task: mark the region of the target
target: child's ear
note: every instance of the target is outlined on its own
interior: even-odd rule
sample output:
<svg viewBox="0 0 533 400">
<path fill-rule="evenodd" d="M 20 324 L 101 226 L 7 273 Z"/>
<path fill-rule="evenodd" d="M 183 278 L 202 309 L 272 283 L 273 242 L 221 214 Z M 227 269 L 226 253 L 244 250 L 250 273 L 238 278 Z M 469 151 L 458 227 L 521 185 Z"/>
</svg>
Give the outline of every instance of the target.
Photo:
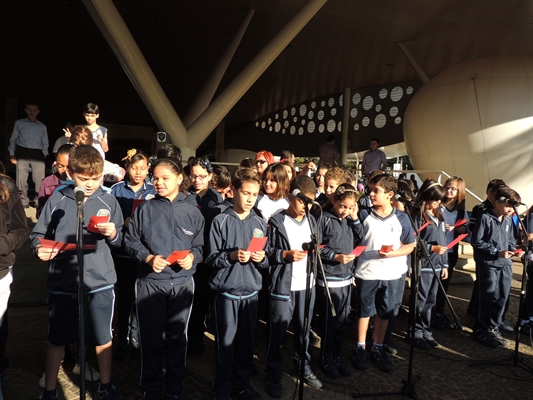
<svg viewBox="0 0 533 400">
<path fill-rule="evenodd" d="M 67 166 L 66 172 L 66 176 L 67 174 L 68 179 L 73 180 L 72 177 L 72 172 Z"/>
</svg>

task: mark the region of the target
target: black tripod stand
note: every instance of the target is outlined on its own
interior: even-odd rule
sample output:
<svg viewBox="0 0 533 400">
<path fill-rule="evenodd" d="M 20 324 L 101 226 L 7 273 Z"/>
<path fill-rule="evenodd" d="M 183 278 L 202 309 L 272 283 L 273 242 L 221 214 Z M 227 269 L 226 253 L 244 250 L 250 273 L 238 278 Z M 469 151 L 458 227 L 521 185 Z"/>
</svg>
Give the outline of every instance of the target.
<svg viewBox="0 0 533 400">
<path fill-rule="evenodd" d="M 436 270 L 430 258 L 427 248 L 426 243 L 420 239 L 420 235 L 416 235 L 416 247 L 412 254 L 411 296 L 410 300 L 410 318 L 411 322 L 410 327 L 410 334 L 411 338 L 409 354 L 408 373 L 407 379 L 402 381 L 403 385 L 401 390 L 396 392 L 359 393 L 353 393 L 352 398 L 358 398 L 376 396 L 394 396 L 399 395 L 410 398 L 418 399 L 415 387 L 421 377 L 417 375 L 415 378 L 413 375 L 414 349 L 415 323 L 417 315 L 419 287 L 421 272 L 421 267 L 417 257 L 417 248 L 421 251 L 424 258 L 427 259 L 435 275 L 437 274 Z M 458 329 L 462 331 L 462 325 L 458 317 L 453 308 L 440 279 L 436 279 L 440 288 L 443 292 L 448 305 L 454 317 Z M 406 213 L 408 216 L 412 227 L 416 233 L 417 228 L 408 209 Z M 405 205 L 409 208 L 409 203 Z"/>
<path fill-rule="evenodd" d="M 486 360 L 470 362 L 468 366 L 489 365 L 498 365 L 519 367 L 533 375 L 533 365 L 530 363 L 526 363 L 524 358 L 519 356 L 520 327 L 517 326 L 515 337 L 515 347 L 513 353 L 509 356 Z M 529 261 L 533 253 L 533 241 L 528 239 L 527 242 L 527 246 L 525 254 L 522 258 L 523 267 L 520 292 L 520 300 L 518 314 L 518 322 L 521 319 L 525 300 L 525 296 L 527 284 L 532 284 L 532 282 L 526 283 L 528 259 Z M 522 231 L 527 234 L 528 231 L 525 226 L 522 220 L 518 218 Z M 519 216 L 516 203 L 512 205 L 516 215 Z"/>
</svg>

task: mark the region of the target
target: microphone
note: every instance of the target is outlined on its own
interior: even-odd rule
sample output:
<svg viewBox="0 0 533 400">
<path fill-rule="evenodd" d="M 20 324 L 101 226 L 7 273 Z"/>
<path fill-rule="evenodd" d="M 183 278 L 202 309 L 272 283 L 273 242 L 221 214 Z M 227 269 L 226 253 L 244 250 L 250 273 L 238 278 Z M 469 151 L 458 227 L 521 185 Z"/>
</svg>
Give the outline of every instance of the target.
<svg viewBox="0 0 533 400">
<path fill-rule="evenodd" d="M 306 205 L 308 204 L 312 204 L 320 207 L 320 205 L 315 201 L 311 199 L 306 196 L 298 189 L 294 189 L 291 194 L 294 197 L 299 199 L 305 203 Z"/>
<path fill-rule="evenodd" d="M 394 196 L 394 200 L 402 203 L 408 206 L 414 207 L 416 208 L 420 208 L 420 205 L 419 205 L 414 202 L 403 197 L 399 194 L 397 194 Z"/>
<path fill-rule="evenodd" d="M 524 205 L 525 207 L 525 204 L 514 200 L 503 197 L 501 197 L 498 200 L 499 203 L 504 203 L 514 207 L 516 206 L 517 207 L 521 205 Z"/>
<path fill-rule="evenodd" d="M 76 202 L 79 203 L 83 202 L 86 192 L 85 188 L 81 186 L 78 186 L 74 188 L 75 198 L 76 196 Z"/>
</svg>

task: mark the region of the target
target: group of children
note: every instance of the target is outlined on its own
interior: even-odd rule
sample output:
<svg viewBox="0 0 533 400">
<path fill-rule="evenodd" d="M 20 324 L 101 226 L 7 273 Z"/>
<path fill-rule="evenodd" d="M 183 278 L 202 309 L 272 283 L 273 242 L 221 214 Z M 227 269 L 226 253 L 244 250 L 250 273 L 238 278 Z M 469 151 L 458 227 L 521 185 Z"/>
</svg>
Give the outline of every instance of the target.
<svg viewBox="0 0 533 400">
<path fill-rule="evenodd" d="M 457 259 L 456 250 L 446 248 L 451 238 L 465 231 L 464 199 L 456 196 L 461 184 L 456 176 L 442 186 L 434 180 L 426 180 L 415 198 L 406 182 L 398 181 L 391 175 L 382 173 L 370 177 L 364 202 L 353 175 L 327 165 L 318 165 L 315 180 L 304 174 L 289 173 L 285 166 L 270 159 L 269 152 L 259 152 L 255 168 L 240 167 L 230 176 L 227 170 L 214 168 L 206 158 L 192 158 L 186 170 L 182 165 L 180 150 L 169 144 L 152 160 L 140 151 L 130 151 L 125 159 L 126 179 L 112 187 L 110 193 L 101 186 L 105 162 L 97 149 L 85 143 L 58 151 L 57 184 L 67 183 L 46 194 L 39 220 L 30 237 L 36 256 L 49 263 L 49 327 L 45 389 L 40 399 L 57 399 L 56 382 L 64 347 L 77 340 L 77 306 L 78 265 L 75 252 L 62 252 L 42 239 L 68 243 L 75 243 L 76 198 L 73 187 L 85 188 L 83 243 L 94 247 L 84 251 L 87 304 L 88 345 L 95 346 L 101 378 L 97 392 L 100 399 L 121 399 L 116 387 L 111 384 L 112 329 L 115 289 L 117 294 L 116 348 L 120 351 L 137 342 L 141 350 L 141 387 L 145 399 L 160 399 L 163 388 L 167 400 L 186 398 L 183 386 L 188 345 L 198 354 L 203 353 L 203 334 L 210 314 L 215 340 L 216 375 L 212 387 L 214 399 L 262 399 L 249 382 L 255 368 L 253 356 L 261 290 L 266 290 L 268 338 L 265 385 L 269 397 L 282 397 L 283 345 L 287 329 L 292 320 L 294 331 L 293 374 L 315 388 L 323 386 L 314 372 L 308 348 L 311 319 L 318 313 L 320 336 L 320 366 L 326 376 L 334 378 L 352 373 L 342 351 L 348 331 L 352 306 L 357 308 L 357 340 L 350 358 L 354 369 L 366 370 L 368 357 L 384 372 L 392 370 L 390 333 L 402 300 L 410 259 L 418 235 L 431 257 L 422 260 L 413 341 L 417 347 L 427 349 L 438 346 L 429 327 L 436 321 L 445 322 L 437 297 L 438 280 L 447 280 Z M 496 340 L 502 312 L 510 282 L 510 258 L 516 246 L 509 220 L 509 201 L 520 201 L 516 192 L 506 187 L 498 190 L 493 210 L 484 210 L 476 221 L 472 242 L 479 265 L 480 301 L 476 340 L 488 344 L 487 335 Z M 395 197 L 398 192 L 418 205 L 406 211 Z M 313 235 L 321 245 L 314 253 L 305 250 Z M 90 220 L 95 216 L 108 218 L 92 227 Z M 372 326 L 372 336 L 367 348 L 367 334 Z"/>
</svg>

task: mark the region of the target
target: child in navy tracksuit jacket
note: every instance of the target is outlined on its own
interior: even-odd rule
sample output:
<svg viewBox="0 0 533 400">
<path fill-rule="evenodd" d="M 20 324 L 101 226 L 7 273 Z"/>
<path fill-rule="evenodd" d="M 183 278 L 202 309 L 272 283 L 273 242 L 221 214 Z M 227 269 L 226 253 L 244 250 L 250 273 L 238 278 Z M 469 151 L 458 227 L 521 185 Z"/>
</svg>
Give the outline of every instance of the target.
<svg viewBox="0 0 533 400">
<path fill-rule="evenodd" d="M 321 366 L 325 374 L 332 378 L 350 374 L 350 368 L 341 352 L 342 346 L 348 330 L 351 292 L 354 280 L 354 262 L 355 256 L 350 254 L 361 240 L 362 227 L 358 219 L 357 201 L 359 196 L 352 185 L 346 183 L 339 185 L 331 199 L 333 204 L 331 208 L 324 212 L 324 219 L 322 233 L 322 241 L 325 246 L 322 250 L 321 256 L 328 286 L 336 313 L 334 317 L 328 304 L 325 288 L 324 277 L 319 274 L 317 278 L 317 302 L 321 307 Z"/>
<path fill-rule="evenodd" d="M 430 262 L 422 253 L 419 258 L 421 262 L 421 272 L 419 285 L 417 311 L 415 326 L 414 343 L 416 347 L 425 350 L 437 347 L 438 343 L 434 340 L 430 329 L 432 309 L 436 301 L 439 288 L 438 279 L 448 279 L 448 269 L 446 227 L 444 219 L 440 211 L 441 200 L 445 193 L 444 188 L 438 183 L 431 179 L 427 179 L 420 188 L 416 201 L 420 208 L 413 207 L 412 210 L 416 227 L 420 227 L 428 223 L 419 233 L 422 243 L 426 246 L 428 254 L 435 271 L 431 268 Z"/>
<path fill-rule="evenodd" d="M 141 384 L 145 399 L 160 399 L 162 385 L 164 380 L 167 398 L 182 398 L 185 375 L 187 339 L 187 327 L 193 299 L 194 285 L 192 278 L 197 263 L 202 262 L 202 255 L 204 220 L 199 210 L 182 194 L 183 171 L 180 161 L 174 158 L 159 159 L 153 173 L 156 197 L 140 205 L 135 211 L 125 238 L 125 249 L 136 262 L 138 267 L 138 276 L 136 288 L 136 300 L 142 355 Z M 177 261 L 171 264 L 167 259 L 175 251 L 189 251 L 188 254 L 177 257 Z M 164 348 L 166 373 L 162 373 Z"/>
<path fill-rule="evenodd" d="M 270 306 L 269 339 L 266 357 L 266 390 L 270 396 L 276 398 L 282 395 L 281 379 L 283 371 L 283 363 L 282 346 L 288 327 L 292 319 L 294 331 L 293 375 L 300 376 L 300 354 L 305 343 L 308 347 L 309 330 L 315 299 L 315 277 L 310 275 L 309 311 L 305 316 L 305 307 L 307 280 L 307 252 L 303 251 L 303 243 L 308 243 L 311 239 L 312 232 L 317 232 L 316 222 L 313 216 L 306 217 L 307 204 L 299 198 L 289 195 L 289 208 L 271 217 L 269 221 L 268 231 L 269 245 L 268 249 L 269 263 L 269 280 Z M 301 175 L 292 180 L 290 187 L 290 194 L 297 190 L 313 202 L 316 192 L 316 187 L 312 179 L 305 175 Z M 304 380 L 308 385 L 319 388 L 323 385 L 313 372 L 311 366 L 311 358 L 307 346 L 305 350 Z M 304 321 L 307 316 L 308 325 L 304 327 Z"/>
<path fill-rule="evenodd" d="M 214 218 L 209 237 L 208 257 L 206 263 L 213 271 L 208 284 L 215 293 L 212 308 L 212 314 L 215 331 L 215 344 L 216 376 L 213 386 L 216 398 L 226 398 L 232 390 L 235 397 L 242 399 L 260 399 L 261 397 L 250 385 L 249 378 L 254 366 L 253 361 L 254 335 L 258 312 L 258 292 L 263 284 L 258 268 L 268 268 L 268 261 L 263 250 L 251 253 L 247 249 L 252 238 L 266 237 L 267 224 L 253 208 L 259 193 L 261 181 L 257 173 L 250 169 L 244 168 L 236 171 L 232 179 L 234 193 L 233 208 L 228 208 Z"/>
<path fill-rule="evenodd" d="M 114 285 L 117 279 L 109 247 L 117 248 L 121 246 L 123 218 L 118 202 L 112 195 L 105 193 L 100 186 L 104 162 L 97 150 L 91 146 L 77 146 L 70 154 L 68 170 L 76 186 L 86 190 L 83 205 L 84 222 L 83 227 L 83 246 L 93 245 L 95 249 L 84 250 L 84 289 L 89 300 L 87 304 L 87 344 L 95 345 L 100 369 L 101 381 L 98 392 L 100 398 L 119 398 L 118 391 L 111 385 L 112 339 L 111 327 L 114 301 Z M 49 198 L 30 237 L 36 255 L 43 261 L 49 261 L 49 272 L 47 285 L 50 291 L 48 302 L 49 310 L 49 324 L 45 389 L 41 398 L 46 399 L 57 398 L 56 387 L 57 376 L 65 346 L 78 340 L 78 305 L 79 267 L 76 251 L 59 252 L 57 247 L 44 246 L 39 239 L 45 239 L 57 242 L 76 243 L 77 203 L 74 185 L 68 185 L 60 189 Z M 92 216 L 109 216 L 108 222 L 100 223 L 89 231 L 89 222 Z"/>
<path fill-rule="evenodd" d="M 506 346 L 509 342 L 500 334 L 499 329 L 512 282 L 512 262 L 511 258 L 516 247 L 516 243 L 511 216 L 514 211 L 509 202 L 521 202 L 520 196 L 511 188 L 502 186 L 495 189 L 493 193 L 494 203 L 494 208 L 485 212 L 477 218 L 471 241 L 478 270 L 477 274 L 479 278 L 479 307 L 477 321 L 472 333 L 473 339 L 488 347 Z"/>
</svg>

